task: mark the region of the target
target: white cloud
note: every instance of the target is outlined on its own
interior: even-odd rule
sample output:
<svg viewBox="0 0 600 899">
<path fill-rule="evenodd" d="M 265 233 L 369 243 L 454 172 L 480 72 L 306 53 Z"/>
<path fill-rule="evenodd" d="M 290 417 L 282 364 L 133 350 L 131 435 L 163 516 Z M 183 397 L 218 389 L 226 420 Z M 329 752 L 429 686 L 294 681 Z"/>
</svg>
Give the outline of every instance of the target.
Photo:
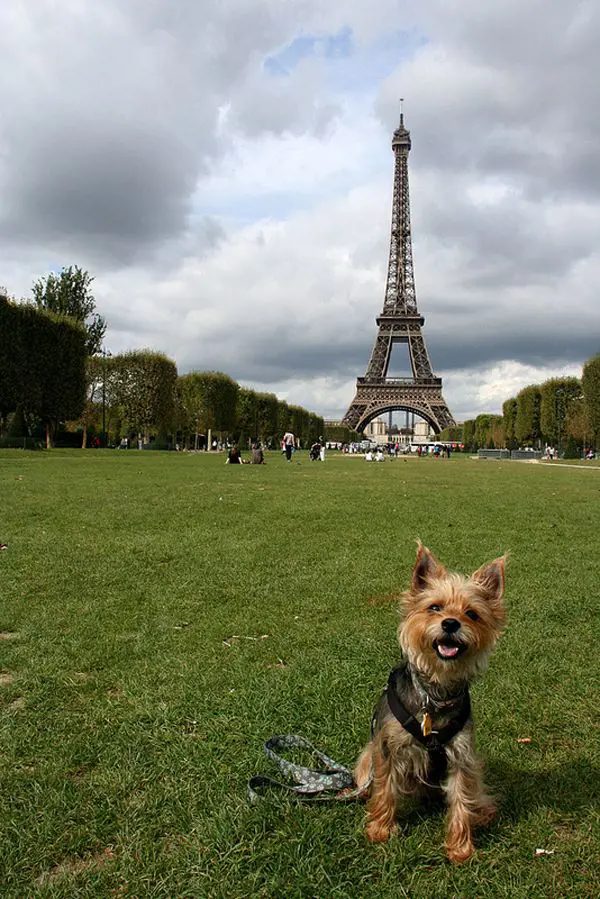
<svg viewBox="0 0 600 899">
<path fill-rule="evenodd" d="M 600 320 L 595 288 L 600 274 L 600 193 L 597 176 L 600 128 L 593 112 L 600 102 L 596 60 L 600 13 L 590 0 L 571 6 L 555 0 L 536 0 L 525 7 L 516 0 L 426 0 L 417 6 L 396 0 L 279 3 L 275 0 L 164 4 L 144 0 L 64 3 L 7 1 L 0 10 L 0 46 L 4 61 L 0 79 L 0 279 L 14 294 L 26 294 L 34 279 L 63 264 L 77 263 L 92 269 L 98 306 L 110 322 L 107 340 L 112 351 L 149 345 L 173 355 L 181 370 L 218 366 L 239 379 L 328 415 L 344 411 L 367 364 L 383 299 L 387 260 L 393 160 L 389 145 L 401 93 L 413 139 L 410 168 L 417 293 L 433 368 L 445 378 L 444 394 L 457 419 L 495 410 L 522 385 L 577 371 L 597 347 Z M 273 76 L 264 59 L 292 52 L 306 37 L 318 50 L 298 54 L 286 75 Z"/>
<path fill-rule="evenodd" d="M 493 366 L 480 368 L 475 373 L 471 370 L 454 371 L 446 379 L 445 396 L 457 419 L 462 421 L 474 417 L 483 410 L 495 414 L 502 414 L 502 405 L 505 400 L 515 396 L 522 388 L 532 384 L 540 384 L 552 377 L 581 377 L 581 365 L 543 366 L 526 365 L 518 362 L 507 360 Z"/>
</svg>

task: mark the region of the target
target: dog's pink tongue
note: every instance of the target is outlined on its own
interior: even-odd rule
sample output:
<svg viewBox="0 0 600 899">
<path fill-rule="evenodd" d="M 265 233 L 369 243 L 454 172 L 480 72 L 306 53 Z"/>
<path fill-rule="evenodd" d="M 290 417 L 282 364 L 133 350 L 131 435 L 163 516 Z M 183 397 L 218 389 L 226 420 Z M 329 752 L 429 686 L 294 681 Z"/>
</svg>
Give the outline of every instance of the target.
<svg viewBox="0 0 600 899">
<path fill-rule="evenodd" d="M 441 655 L 450 658 L 455 656 L 459 652 L 458 647 L 454 646 L 447 646 L 443 644 L 438 644 L 438 648 Z"/>
</svg>

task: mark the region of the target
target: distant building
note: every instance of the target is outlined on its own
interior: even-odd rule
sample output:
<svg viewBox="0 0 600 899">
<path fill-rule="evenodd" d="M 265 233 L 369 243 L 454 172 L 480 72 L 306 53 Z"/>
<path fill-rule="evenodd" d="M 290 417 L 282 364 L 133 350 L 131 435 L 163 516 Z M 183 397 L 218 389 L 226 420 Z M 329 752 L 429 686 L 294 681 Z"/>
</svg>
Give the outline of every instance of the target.
<svg viewBox="0 0 600 899">
<path fill-rule="evenodd" d="M 365 438 L 369 439 L 374 442 L 380 444 L 386 444 L 388 440 L 387 426 L 384 420 L 376 418 L 369 423 L 365 428 L 364 433 Z"/>
<path fill-rule="evenodd" d="M 421 419 L 415 419 L 413 428 L 402 427 L 400 431 L 392 434 L 391 439 L 393 442 L 397 441 L 401 445 L 410 445 L 427 444 L 434 440 L 435 436 L 433 431 L 427 422 Z M 382 444 L 386 444 L 391 441 L 388 432 L 388 426 L 385 420 L 380 418 L 376 418 L 367 425 L 364 431 L 364 436 L 375 443 Z"/>
<path fill-rule="evenodd" d="M 436 438 L 432 428 L 430 426 L 425 420 L 420 419 L 415 422 L 413 435 L 408 442 L 417 445 L 430 443 Z"/>
</svg>

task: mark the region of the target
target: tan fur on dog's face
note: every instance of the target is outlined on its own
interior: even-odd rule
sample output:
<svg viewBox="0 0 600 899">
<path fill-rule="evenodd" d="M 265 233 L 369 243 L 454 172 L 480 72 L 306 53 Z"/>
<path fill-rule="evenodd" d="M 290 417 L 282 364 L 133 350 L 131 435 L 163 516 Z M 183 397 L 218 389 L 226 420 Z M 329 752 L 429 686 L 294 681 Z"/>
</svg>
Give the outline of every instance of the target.
<svg viewBox="0 0 600 899">
<path fill-rule="evenodd" d="M 426 547 L 419 543 L 410 589 L 402 595 L 404 615 L 398 631 L 399 642 L 405 655 L 414 667 L 428 678 L 443 685 L 459 681 L 467 681 L 484 670 L 491 652 L 503 628 L 505 619 L 502 599 L 504 588 L 505 556 L 499 558 L 481 567 L 469 578 L 446 570 Z"/>
</svg>

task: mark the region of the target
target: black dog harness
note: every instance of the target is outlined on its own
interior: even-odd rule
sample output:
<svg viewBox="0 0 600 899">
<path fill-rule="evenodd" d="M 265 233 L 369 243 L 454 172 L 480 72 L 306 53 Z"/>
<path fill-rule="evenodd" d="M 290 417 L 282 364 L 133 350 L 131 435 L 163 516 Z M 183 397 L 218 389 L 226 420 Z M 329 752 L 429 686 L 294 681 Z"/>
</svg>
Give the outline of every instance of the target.
<svg viewBox="0 0 600 899">
<path fill-rule="evenodd" d="M 290 734 L 274 736 L 264 744 L 264 751 L 267 756 L 292 783 L 284 783 L 267 776 L 257 775 L 251 778 L 248 784 L 248 796 L 251 802 L 257 801 L 260 794 L 268 788 L 275 788 L 289 792 L 302 800 L 348 802 L 366 798 L 373 773 L 359 789 L 355 784 L 350 770 L 318 750 L 302 736 Z M 447 769 L 447 760 L 445 746 L 464 726 L 470 715 L 471 710 L 468 690 L 463 694 L 457 709 L 448 724 L 436 731 L 424 734 L 420 723 L 404 706 L 399 696 L 398 682 L 406 672 L 406 662 L 391 671 L 383 694 L 393 715 L 408 732 L 426 748 L 429 758 L 428 782 L 432 785 L 439 785 Z M 311 754 L 320 762 L 322 767 L 317 769 L 283 759 L 281 752 L 302 750 Z M 371 727 L 372 738 L 375 734 L 378 705 L 373 716 Z"/>
<path fill-rule="evenodd" d="M 422 726 L 415 716 L 407 711 L 399 696 L 398 684 L 399 676 L 406 670 L 406 663 L 395 668 L 390 673 L 385 691 L 386 698 L 391 712 L 406 731 L 424 746 L 428 753 L 429 759 L 428 781 L 433 785 L 439 785 L 447 770 L 447 758 L 445 746 L 449 741 L 461 731 L 471 714 L 471 707 L 468 689 L 466 689 L 456 713 L 447 724 L 438 730 L 433 730 L 426 735 L 423 731 Z"/>
</svg>

